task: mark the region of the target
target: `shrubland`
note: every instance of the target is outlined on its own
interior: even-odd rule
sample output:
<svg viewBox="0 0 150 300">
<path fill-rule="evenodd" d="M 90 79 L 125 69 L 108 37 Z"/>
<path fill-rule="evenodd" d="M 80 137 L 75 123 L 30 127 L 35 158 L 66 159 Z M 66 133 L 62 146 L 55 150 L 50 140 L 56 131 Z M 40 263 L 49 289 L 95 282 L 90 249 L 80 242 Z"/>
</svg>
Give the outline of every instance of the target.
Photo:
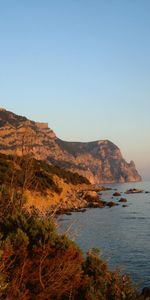
<svg viewBox="0 0 150 300">
<path fill-rule="evenodd" d="M 4 163 L 4 157 L 1 156 L 0 164 L 1 168 L 0 177 L 1 182 L 0 189 L 0 299 L 3 300 L 96 300 L 131 300 L 138 299 L 138 294 L 136 289 L 129 276 L 124 281 L 119 271 L 110 271 L 105 261 L 102 260 L 97 250 L 93 249 L 84 255 L 77 245 L 64 234 L 57 233 L 57 224 L 54 215 L 42 215 L 34 206 L 30 212 L 25 209 L 25 199 L 22 192 L 22 188 L 26 188 L 29 183 L 35 185 L 35 179 L 40 178 L 45 187 L 45 177 L 37 176 L 37 172 L 43 171 L 45 175 L 51 168 L 51 174 L 57 172 L 67 179 L 72 181 L 72 176 L 56 167 L 45 166 L 44 162 L 32 163 L 32 173 L 26 177 L 26 173 L 21 176 L 22 169 L 25 173 L 27 167 L 31 162 L 22 160 L 18 162 L 10 157 Z M 54 187 L 52 182 L 48 180 L 48 184 Z M 15 166 L 15 172 L 12 172 L 12 165 Z M 79 177 L 76 177 L 77 182 Z"/>
<path fill-rule="evenodd" d="M 37 160 L 33 157 L 29 155 L 23 157 L 19 157 L 10 155 L 0 154 L 0 184 L 11 185 L 26 189 L 35 190 L 45 193 L 47 189 L 50 189 L 57 193 L 61 192 L 53 179 L 54 175 L 64 180 L 66 183 L 75 185 L 80 184 L 89 184 L 88 179 L 82 176 L 77 173 L 73 173 L 64 169 L 57 167 L 59 166 L 51 165 L 47 164 L 45 161 Z"/>
</svg>

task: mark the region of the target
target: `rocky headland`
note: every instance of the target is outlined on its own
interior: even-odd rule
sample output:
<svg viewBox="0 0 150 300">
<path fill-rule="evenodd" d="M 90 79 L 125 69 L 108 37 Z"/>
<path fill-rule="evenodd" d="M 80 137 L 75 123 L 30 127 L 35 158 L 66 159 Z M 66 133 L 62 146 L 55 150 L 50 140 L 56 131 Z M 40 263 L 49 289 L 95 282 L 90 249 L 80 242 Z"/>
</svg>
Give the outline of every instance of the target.
<svg viewBox="0 0 150 300">
<path fill-rule="evenodd" d="M 42 123 L 29 120 L 25 117 L 19 116 L 4 109 L 0 109 L 0 152 L 6 154 L 10 154 L 22 156 L 31 153 L 38 160 L 46 160 L 49 164 L 58 166 L 64 169 L 69 170 L 74 173 L 77 173 L 87 178 L 93 184 L 108 183 L 141 181 L 141 177 L 137 171 L 134 162 L 127 163 L 124 158 L 123 158 L 119 148 L 109 140 L 102 140 L 91 142 L 67 142 L 62 140 L 57 137 L 53 130 L 48 127 L 48 123 Z"/>
</svg>

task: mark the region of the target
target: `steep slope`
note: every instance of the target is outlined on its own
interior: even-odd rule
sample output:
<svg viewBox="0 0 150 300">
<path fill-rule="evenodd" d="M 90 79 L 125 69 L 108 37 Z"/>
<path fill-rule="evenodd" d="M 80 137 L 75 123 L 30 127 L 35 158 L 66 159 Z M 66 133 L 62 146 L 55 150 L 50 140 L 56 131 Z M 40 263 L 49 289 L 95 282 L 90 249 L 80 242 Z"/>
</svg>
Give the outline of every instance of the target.
<svg viewBox="0 0 150 300">
<path fill-rule="evenodd" d="M 64 212 L 70 210 L 77 210 L 86 207 L 90 205 L 88 199 L 85 199 L 86 193 L 90 191 L 96 194 L 96 200 L 94 196 L 93 201 L 99 200 L 97 206 L 101 204 L 97 195 L 96 191 L 93 192 L 93 188 L 87 179 L 76 173 L 76 174 L 58 167 L 47 164 L 45 161 L 37 160 L 33 157 L 29 155 L 21 157 L 17 156 L 1 154 L 0 152 L 0 198 L 3 194 L 7 201 L 9 194 L 10 194 L 13 200 L 15 199 L 17 205 L 20 206 L 21 203 L 30 210 L 33 206 L 38 209 L 41 213 L 45 213 L 47 211 Z M 0 200 L 0 210 L 2 204 Z"/>
<path fill-rule="evenodd" d="M 137 171 L 133 162 L 128 163 L 124 160 L 118 147 L 108 140 L 103 140 L 92 142 L 83 143 L 79 142 L 66 142 L 59 139 L 52 130 L 48 128 L 48 124 L 31 121 L 24 117 L 19 116 L 3 109 L 0 109 L 0 152 L 6 154 L 24 155 L 30 153 L 34 155 L 37 160 L 45 160 L 50 163 L 80 174 L 88 178 L 91 183 L 106 183 L 117 182 L 140 181 L 141 178 Z"/>
</svg>

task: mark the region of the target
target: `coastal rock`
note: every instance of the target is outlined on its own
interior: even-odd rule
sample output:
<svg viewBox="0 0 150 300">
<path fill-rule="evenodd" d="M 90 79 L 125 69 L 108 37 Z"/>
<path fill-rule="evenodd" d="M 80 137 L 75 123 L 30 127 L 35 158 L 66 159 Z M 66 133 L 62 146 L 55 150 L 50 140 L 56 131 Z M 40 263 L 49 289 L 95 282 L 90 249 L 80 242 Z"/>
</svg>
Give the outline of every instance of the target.
<svg viewBox="0 0 150 300">
<path fill-rule="evenodd" d="M 111 207 L 113 207 L 117 205 L 115 202 L 111 201 L 109 202 L 107 202 L 106 206 Z"/>
<path fill-rule="evenodd" d="M 141 178 L 137 171 L 133 162 L 127 163 L 124 159 L 118 147 L 109 140 L 100 140 L 92 142 L 67 142 L 59 139 L 53 131 L 49 128 L 47 123 L 36 122 L 29 120 L 25 117 L 19 116 L 2 108 L 0 111 L 0 152 L 6 154 L 25 155 L 31 153 L 37 160 L 45 160 L 50 164 L 56 165 L 88 178 L 90 182 L 94 184 L 136 181 L 140 181 Z"/>
<path fill-rule="evenodd" d="M 120 192 L 116 192 L 112 195 L 115 197 L 117 197 L 121 196 L 121 193 Z"/>
<path fill-rule="evenodd" d="M 102 201 L 95 201 L 97 202 L 91 201 L 93 202 L 89 202 L 88 205 L 89 208 L 104 208 L 106 206 L 106 202 Z"/>
<path fill-rule="evenodd" d="M 118 201 L 121 202 L 127 202 L 127 199 L 126 198 L 122 198 Z"/>
<path fill-rule="evenodd" d="M 84 196 L 84 199 L 88 201 L 92 201 L 99 200 L 99 196 L 98 196 L 97 192 L 93 191 L 87 191 Z"/>
<path fill-rule="evenodd" d="M 127 194 L 132 194 L 139 193 L 143 193 L 143 190 L 142 189 L 132 188 L 134 189 L 130 189 L 125 192 Z"/>
</svg>

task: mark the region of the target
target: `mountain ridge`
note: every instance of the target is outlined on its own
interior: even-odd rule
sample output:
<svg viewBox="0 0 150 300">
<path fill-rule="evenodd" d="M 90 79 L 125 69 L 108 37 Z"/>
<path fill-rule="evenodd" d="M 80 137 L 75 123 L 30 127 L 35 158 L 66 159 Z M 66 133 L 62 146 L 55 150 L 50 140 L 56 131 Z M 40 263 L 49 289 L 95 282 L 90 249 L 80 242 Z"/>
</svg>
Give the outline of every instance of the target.
<svg viewBox="0 0 150 300">
<path fill-rule="evenodd" d="M 36 159 L 42 160 L 46 160 L 48 163 L 60 166 L 62 168 L 67 169 L 74 173 L 76 172 L 83 176 L 87 177 L 90 182 L 94 184 L 137 181 L 141 181 L 141 177 L 136 170 L 134 162 L 127 163 L 123 157 L 119 148 L 115 144 L 108 140 L 101 140 L 89 142 L 76 142 L 64 141 L 58 138 L 52 129 L 48 127 L 48 123 L 41 122 L 37 122 L 30 120 L 25 117 L 15 114 L 0 107 L 0 152 L 6 154 L 24 155 L 30 152 L 34 155 Z"/>
</svg>

